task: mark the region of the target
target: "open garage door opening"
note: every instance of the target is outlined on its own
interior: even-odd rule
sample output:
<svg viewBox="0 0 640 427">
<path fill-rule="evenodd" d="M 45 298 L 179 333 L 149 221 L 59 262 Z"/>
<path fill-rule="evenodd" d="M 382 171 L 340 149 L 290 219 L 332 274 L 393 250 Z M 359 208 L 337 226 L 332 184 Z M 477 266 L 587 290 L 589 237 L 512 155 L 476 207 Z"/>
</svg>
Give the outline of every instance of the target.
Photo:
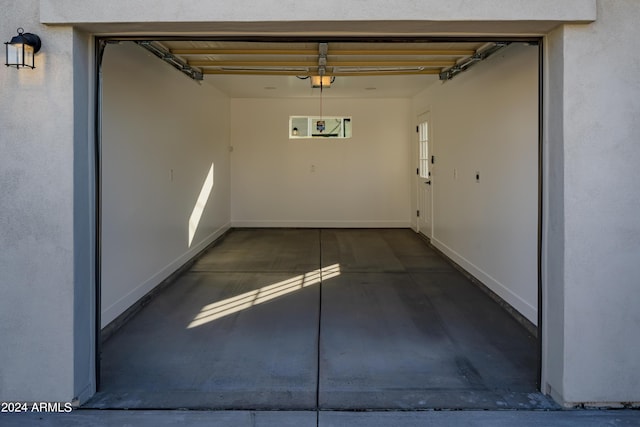
<svg viewBox="0 0 640 427">
<path fill-rule="evenodd" d="M 165 38 L 104 41 L 100 89 L 100 303 L 100 390 L 87 406 L 106 408 L 330 409 L 548 408 L 554 405 L 539 392 L 539 291 L 540 163 L 539 157 L 540 49 L 536 40 L 327 39 L 178 40 Z"/>
</svg>

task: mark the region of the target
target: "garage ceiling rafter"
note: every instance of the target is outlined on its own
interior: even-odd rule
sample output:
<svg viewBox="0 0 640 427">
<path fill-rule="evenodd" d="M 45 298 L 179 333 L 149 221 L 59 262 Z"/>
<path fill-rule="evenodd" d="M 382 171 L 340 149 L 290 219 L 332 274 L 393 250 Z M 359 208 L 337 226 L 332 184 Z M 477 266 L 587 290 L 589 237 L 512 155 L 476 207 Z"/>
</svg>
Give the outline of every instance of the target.
<svg viewBox="0 0 640 427">
<path fill-rule="evenodd" d="M 322 36 L 272 35 L 168 35 L 152 34 L 125 35 L 112 34 L 99 37 L 95 40 L 101 45 L 124 42 L 137 43 L 193 80 L 205 82 L 233 98 L 307 98 L 316 96 L 313 85 L 301 84 L 301 80 L 319 74 L 320 44 L 328 45 L 324 63 L 324 74 L 332 79 L 331 90 L 324 95 L 329 98 L 405 98 L 413 96 L 439 80 L 446 81 L 475 65 L 487 57 L 496 51 L 496 46 L 503 47 L 512 43 L 538 45 L 541 40 L 539 36 L 474 36 L 392 35 L 384 36 L 326 35 Z"/>
<path fill-rule="evenodd" d="M 290 42 L 178 40 L 147 40 L 137 42 L 177 68 L 185 69 L 195 75 L 258 75 L 309 76 L 323 74 L 330 76 L 376 76 L 425 74 L 430 75 L 439 75 L 442 80 L 455 76 L 450 70 L 463 71 L 475 62 L 484 59 L 509 42 L 468 41 L 452 42 L 378 42 L 360 41 L 316 42 L 298 41 Z M 322 65 L 318 64 L 321 57 Z"/>
</svg>

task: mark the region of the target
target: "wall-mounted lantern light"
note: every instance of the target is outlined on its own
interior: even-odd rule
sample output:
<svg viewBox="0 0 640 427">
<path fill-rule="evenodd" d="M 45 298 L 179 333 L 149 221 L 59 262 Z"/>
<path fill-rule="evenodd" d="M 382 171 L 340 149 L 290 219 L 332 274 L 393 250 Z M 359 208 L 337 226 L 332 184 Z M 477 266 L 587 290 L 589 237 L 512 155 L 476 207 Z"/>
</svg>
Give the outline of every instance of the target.
<svg viewBox="0 0 640 427">
<path fill-rule="evenodd" d="M 18 34 L 12 38 L 10 42 L 5 42 L 6 50 L 6 60 L 5 65 L 15 67 L 19 69 L 22 68 L 27 67 L 32 69 L 35 68 L 34 57 L 41 47 L 41 40 L 37 35 L 29 33 L 25 33 L 23 28 L 18 28 L 17 31 Z"/>
</svg>

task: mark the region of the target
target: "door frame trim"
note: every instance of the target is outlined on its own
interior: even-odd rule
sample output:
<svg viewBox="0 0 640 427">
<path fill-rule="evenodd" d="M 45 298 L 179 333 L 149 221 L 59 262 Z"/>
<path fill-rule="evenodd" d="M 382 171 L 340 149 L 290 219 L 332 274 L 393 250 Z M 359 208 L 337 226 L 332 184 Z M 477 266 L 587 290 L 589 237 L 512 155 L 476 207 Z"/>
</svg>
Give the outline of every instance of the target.
<svg viewBox="0 0 640 427">
<path fill-rule="evenodd" d="M 541 391 L 543 355 L 542 341 L 543 321 L 543 279 L 542 274 L 543 252 L 543 178 L 544 166 L 543 162 L 544 100 L 544 65 L 543 36 L 458 36 L 374 36 L 339 36 L 335 35 L 321 36 L 314 35 L 278 36 L 235 35 L 229 36 L 171 36 L 136 34 L 138 35 L 112 35 L 94 36 L 95 43 L 94 56 L 95 87 L 94 124 L 94 156 L 95 173 L 93 177 L 94 211 L 95 240 L 94 255 L 95 269 L 94 288 L 95 296 L 93 300 L 95 312 L 94 319 L 95 341 L 91 352 L 94 359 L 96 392 L 100 390 L 101 320 L 101 257 L 102 241 L 101 194 L 102 160 L 101 150 L 102 144 L 101 125 L 102 107 L 100 94 L 102 90 L 101 67 L 104 52 L 109 43 L 121 41 L 144 40 L 188 40 L 223 41 L 308 42 L 328 41 L 391 42 L 448 42 L 499 41 L 528 42 L 537 44 L 539 50 L 538 71 L 538 231 L 537 253 L 538 291 L 537 311 L 538 315 L 537 336 L 538 349 L 537 362 L 537 388 Z"/>
</svg>

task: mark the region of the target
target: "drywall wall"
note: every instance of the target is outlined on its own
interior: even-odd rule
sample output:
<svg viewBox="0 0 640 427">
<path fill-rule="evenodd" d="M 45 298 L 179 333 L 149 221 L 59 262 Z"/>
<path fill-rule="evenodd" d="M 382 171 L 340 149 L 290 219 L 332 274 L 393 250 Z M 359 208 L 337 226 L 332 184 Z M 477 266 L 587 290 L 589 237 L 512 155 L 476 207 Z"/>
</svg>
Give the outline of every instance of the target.
<svg viewBox="0 0 640 427">
<path fill-rule="evenodd" d="M 234 226 L 385 227 L 408 227 L 410 219 L 410 152 L 411 108 L 409 99 L 348 99 L 328 98 L 323 101 L 323 115 L 352 117 L 353 137 L 348 139 L 288 139 L 289 115 L 319 115 L 319 97 L 307 99 L 235 99 L 231 100 L 232 156 L 232 221 Z"/>
<path fill-rule="evenodd" d="M 431 111 L 431 142 L 435 163 L 432 167 L 433 211 L 433 244 L 508 302 L 532 322 L 537 324 L 537 312 L 538 148 L 538 47 L 514 44 L 446 83 L 436 83 L 414 98 L 414 117 L 425 111 Z"/>
<path fill-rule="evenodd" d="M 229 99 L 210 85 L 198 84 L 131 41 L 107 47 L 103 61 L 102 170 L 102 327 L 107 324 L 227 229 L 229 225 Z"/>
</svg>

